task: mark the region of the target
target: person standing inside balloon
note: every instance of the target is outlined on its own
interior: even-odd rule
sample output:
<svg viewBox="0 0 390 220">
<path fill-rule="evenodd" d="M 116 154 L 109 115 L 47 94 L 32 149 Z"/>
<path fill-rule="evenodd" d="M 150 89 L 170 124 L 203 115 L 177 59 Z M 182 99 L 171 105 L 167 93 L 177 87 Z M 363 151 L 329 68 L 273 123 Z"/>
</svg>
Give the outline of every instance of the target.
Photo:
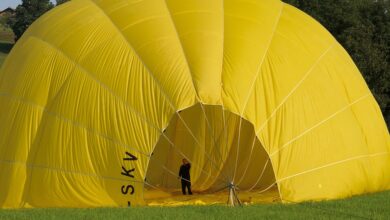
<svg viewBox="0 0 390 220">
<path fill-rule="evenodd" d="M 191 164 L 185 159 L 182 160 L 182 164 L 180 167 L 179 173 L 179 177 L 181 180 L 182 191 L 183 195 L 186 195 L 186 187 L 188 191 L 189 196 L 190 195 L 192 195 L 191 187 L 190 172 Z"/>
</svg>

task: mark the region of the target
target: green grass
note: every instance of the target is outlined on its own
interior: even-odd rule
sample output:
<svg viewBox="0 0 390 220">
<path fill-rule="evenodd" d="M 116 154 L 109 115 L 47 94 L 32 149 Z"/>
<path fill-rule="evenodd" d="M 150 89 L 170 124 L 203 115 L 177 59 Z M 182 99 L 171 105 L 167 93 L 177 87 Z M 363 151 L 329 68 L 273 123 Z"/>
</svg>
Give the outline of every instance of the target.
<svg viewBox="0 0 390 220">
<path fill-rule="evenodd" d="M 315 203 L 285 204 L 252 205 L 242 207 L 232 208 L 220 205 L 208 206 L 193 206 L 171 207 L 144 207 L 122 208 L 75 209 L 32 209 L 10 210 L 0 210 L 0 219 L 140 219 L 204 219 L 202 220 L 211 219 L 390 219 L 390 191 L 381 193 L 355 197 L 343 200 L 320 202 Z"/>
<path fill-rule="evenodd" d="M 14 36 L 11 30 L 0 25 L 0 68 L 12 48 L 14 41 Z"/>
</svg>

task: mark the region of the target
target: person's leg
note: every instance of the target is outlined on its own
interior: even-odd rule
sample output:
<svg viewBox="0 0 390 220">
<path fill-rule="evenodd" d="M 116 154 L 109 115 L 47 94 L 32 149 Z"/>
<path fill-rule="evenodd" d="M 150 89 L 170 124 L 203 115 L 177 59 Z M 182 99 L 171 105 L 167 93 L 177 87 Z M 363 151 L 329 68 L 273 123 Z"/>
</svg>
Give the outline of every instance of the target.
<svg viewBox="0 0 390 220">
<path fill-rule="evenodd" d="M 181 179 L 182 193 L 184 195 L 186 195 L 186 189 L 185 191 L 186 185 L 186 181 L 182 180 Z"/>
<path fill-rule="evenodd" d="M 191 182 L 187 182 L 187 186 L 189 195 L 192 195 L 191 186 Z"/>
</svg>

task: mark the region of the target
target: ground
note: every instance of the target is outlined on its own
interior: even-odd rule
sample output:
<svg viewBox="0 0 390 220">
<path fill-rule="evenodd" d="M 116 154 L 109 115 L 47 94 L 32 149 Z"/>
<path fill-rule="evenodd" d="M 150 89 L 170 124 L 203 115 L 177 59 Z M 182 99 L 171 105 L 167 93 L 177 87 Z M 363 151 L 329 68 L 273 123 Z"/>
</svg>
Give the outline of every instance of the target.
<svg viewBox="0 0 390 220">
<path fill-rule="evenodd" d="M 194 219 L 390 219 L 390 191 L 368 195 L 360 196 L 342 200 L 311 203 L 291 204 L 285 204 L 277 203 L 267 204 L 249 205 L 242 207 L 232 208 L 222 205 L 198 206 L 164 207 L 158 207 L 112 208 L 86 209 L 34 209 L 4 210 L 0 209 L 0 219 L 103 219 L 187 219 L 185 220 Z M 11 31 L 3 27 L 0 27 L 0 67 L 13 46 L 13 36 Z"/>
<path fill-rule="evenodd" d="M 369 195 L 359 196 L 343 200 L 331 201 L 312 203 L 290 204 L 282 204 L 278 203 L 268 204 L 251 205 L 240 207 L 229 207 L 222 205 L 200 206 L 162 207 L 146 207 L 124 208 L 73 209 L 32 209 L 10 210 L 0 210 L 0 219 L 140 219 L 184 219 L 188 220 L 193 219 L 287 219 L 354 219 L 390 219 L 390 191 Z"/>
</svg>

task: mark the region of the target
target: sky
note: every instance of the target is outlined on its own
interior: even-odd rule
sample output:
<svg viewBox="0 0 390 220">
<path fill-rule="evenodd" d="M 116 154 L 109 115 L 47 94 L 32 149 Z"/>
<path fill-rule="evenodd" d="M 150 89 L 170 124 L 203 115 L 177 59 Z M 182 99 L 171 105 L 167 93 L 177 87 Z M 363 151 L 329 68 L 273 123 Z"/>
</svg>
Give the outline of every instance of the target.
<svg viewBox="0 0 390 220">
<path fill-rule="evenodd" d="M 21 0 L 0 0 L 0 11 L 3 10 L 8 7 L 14 8 L 21 3 Z M 49 0 L 54 3 L 55 3 L 55 0 Z"/>
</svg>

